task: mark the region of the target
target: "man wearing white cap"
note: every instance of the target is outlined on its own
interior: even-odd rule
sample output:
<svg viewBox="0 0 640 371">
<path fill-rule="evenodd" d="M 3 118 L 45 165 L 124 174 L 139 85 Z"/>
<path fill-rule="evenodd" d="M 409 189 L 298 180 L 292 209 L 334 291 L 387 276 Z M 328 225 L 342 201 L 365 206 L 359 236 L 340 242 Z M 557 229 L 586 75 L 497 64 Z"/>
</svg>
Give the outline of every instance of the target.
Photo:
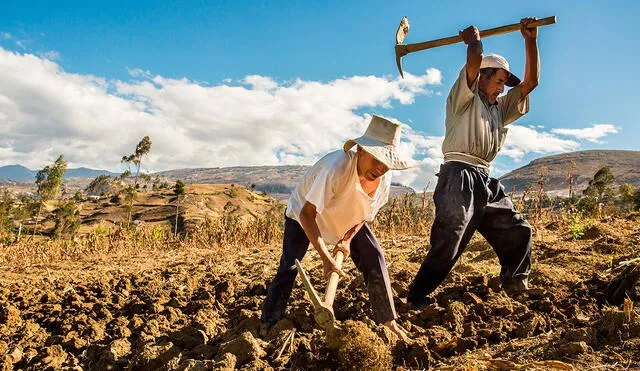
<svg viewBox="0 0 640 371">
<path fill-rule="evenodd" d="M 327 248 L 327 244 L 332 244 L 351 256 L 357 268 L 362 274 L 367 287 L 375 321 L 388 327 L 402 338 L 407 337 L 395 321 L 396 315 L 387 267 L 382 250 L 367 223 L 372 221 L 380 209 L 388 200 L 391 181 L 389 170 L 401 170 L 409 167 L 408 161 L 401 158 L 397 151 L 400 141 L 401 125 L 374 115 L 364 135 L 358 138 L 347 141 L 342 149 L 327 154 L 309 169 L 290 197 L 286 212 L 282 257 L 276 275 L 272 281 L 262 308 L 261 321 L 269 326 L 283 318 L 297 272 L 294 261 L 303 259 L 310 242 L 323 260 L 325 278 L 335 271 L 344 276 Z M 357 145 L 356 151 L 349 150 Z"/>
<path fill-rule="evenodd" d="M 421 308 L 427 305 L 427 296 L 435 290 L 450 272 L 476 230 L 482 234 L 496 252 L 502 268 L 500 275 L 503 288 L 510 293 L 527 289 L 531 260 L 531 227 L 516 210 L 497 179 L 489 177 L 490 164 L 503 145 L 507 132 L 507 126 L 529 111 L 529 94 L 539 83 L 539 60 L 537 42 L 537 28 L 526 28 L 535 18 L 524 18 L 520 23 L 526 51 L 525 75 L 522 81 L 510 72 L 507 60 L 499 55 L 484 55 L 478 29 L 473 25 L 459 33 L 468 46 L 466 63 L 448 96 L 446 110 L 446 132 L 442 147 L 445 163 L 441 166 L 434 195 L 436 214 L 430 237 L 431 247 L 409 290 L 408 301 L 415 308 Z M 505 86 L 514 87 L 500 98 Z"/>
</svg>

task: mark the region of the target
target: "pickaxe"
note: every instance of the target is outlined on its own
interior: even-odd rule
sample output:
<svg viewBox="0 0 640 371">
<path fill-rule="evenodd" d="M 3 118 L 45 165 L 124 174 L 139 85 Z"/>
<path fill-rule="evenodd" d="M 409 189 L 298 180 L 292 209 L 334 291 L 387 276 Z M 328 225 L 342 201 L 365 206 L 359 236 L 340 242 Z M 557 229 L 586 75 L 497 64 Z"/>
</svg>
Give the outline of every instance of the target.
<svg viewBox="0 0 640 371">
<path fill-rule="evenodd" d="M 402 18 L 396 34 L 396 41 L 395 50 L 397 66 L 401 76 L 403 77 L 402 62 L 402 57 L 408 54 L 427 49 L 462 42 L 464 41 L 459 35 L 425 42 L 409 44 L 403 44 L 405 38 L 409 30 L 409 22 L 406 16 Z M 520 30 L 520 23 L 508 25 L 480 31 L 480 37 L 483 38 L 512 32 Z M 553 24 L 556 22 L 555 16 L 543 18 L 530 23 L 528 27 L 531 28 Z"/>
<path fill-rule="evenodd" d="M 302 278 L 304 286 L 309 294 L 312 303 L 314 307 L 314 317 L 319 326 L 329 333 L 338 329 L 335 323 L 335 316 L 333 310 L 333 304 L 338 282 L 340 278 L 338 272 L 332 272 L 329 278 L 323 301 L 320 299 L 316 291 L 312 285 L 307 274 L 306 273 L 299 260 L 296 259 L 295 262 L 297 269 Z M 344 258 L 344 254 L 343 251 L 338 250 L 334 258 L 337 267 L 341 269 Z"/>
</svg>

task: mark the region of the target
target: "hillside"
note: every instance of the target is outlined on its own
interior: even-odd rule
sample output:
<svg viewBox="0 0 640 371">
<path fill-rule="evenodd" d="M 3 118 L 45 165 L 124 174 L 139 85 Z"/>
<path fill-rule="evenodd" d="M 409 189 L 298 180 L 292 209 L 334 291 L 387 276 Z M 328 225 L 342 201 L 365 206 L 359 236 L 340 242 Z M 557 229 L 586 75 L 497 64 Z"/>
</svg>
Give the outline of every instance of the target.
<svg viewBox="0 0 640 371">
<path fill-rule="evenodd" d="M 244 187 L 220 184 L 193 184 L 185 186 L 185 193 L 181 198 L 179 205 L 179 227 L 189 229 L 203 221 L 206 217 L 215 218 L 225 215 L 234 216 L 246 221 L 253 220 L 264 215 L 270 210 L 283 207 L 275 199 L 252 192 Z M 171 190 L 149 192 L 142 192 L 138 194 L 133 209 L 132 220 L 138 220 L 146 224 L 166 226 L 175 224 L 177 199 Z M 122 200 L 101 199 L 85 201 L 80 206 L 80 214 L 82 221 L 80 233 L 85 233 L 93 229 L 99 224 L 105 227 L 127 221 L 127 213 Z M 53 225 L 53 219 L 48 222 Z"/>
<path fill-rule="evenodd" d="M 189 184 L 200 184 L 204 183 L 217 184 L 237 184 L 250 188 L 254 185 L 254 191 L 263 191 L 269 195 L 282 200 L 286 200 L 298 182 L 309 168 L 309 166 L 247 166 L 243 167 L 205 168 L 181 169 L 172 170 L 151 174 L 155 177 L 156 176 L 174 181 L 180 179 Z M 399 185 L 393 185 L 391 189 L 391 197 L 416 192 L 411 188 Z"/>
<path fill-rule="evenodd" d="M 514 187 L 516 192 L 520 192 L 533 184 L 537 184 L 540 172 L 546 168 L 545 189 L 549 192 L 561 195 L 568 195 L 568 187 L 567 174 L 575 162 L 574 179 L 574 189 L 579 192 L 587 187 L 589 180 L 593 179 L 594 174 L 603 167 L 608 166 L 616 178 L 616 184 L 630 183 L 636 188 L 640 187 L 640 151 L 612 150 L 588 150 L 543 157 L 532 161 L 527 165 L 510 172 L 500 178 L 508 192 Z"/>
<path fill-rule="evenodd" d="M 543 157 L 532 161 L 527 165 L 510 172 L 500 178 L 508 192 L 515 188 L 516 192 L 521 192 L 533 184 L 537 184 L 540 171 L 546 169 L 545 188 L 550 194 L 568 195 L 567 174 L 573 163 L 577 164 L 574 173 L 574 189 L 579 192 L 585 188 L 598 170 L 605 166 L 610 166 L 618 184 L 629 183 L 640 189 L 640 151 L 610 150 L 588 150 Z M 153 177 L 172 183 L 179 178 L 188 184 L 232 184 L 244 186 L 258 192 L 263 192 L 280 200 L 286 200 L 298 181 L 310 166 L 242 166 L 240 167 L 206 168 L 191 168 L 170 170 L 149 174 Z M 7 186 L 16 191 L 34 191 L 33 182 L 36 172 L 19 165 L 0 166 L 0 185 Z M 86 187 L 92 179 L 101 174 L 116 176 L 120 175 L 102 170 L 80 168 L 67 170 L 65 185 L 72 191 Z M 392 189 L 392 197 L 414 192 L 411 188 L 395 185 Z"/>
</svg>

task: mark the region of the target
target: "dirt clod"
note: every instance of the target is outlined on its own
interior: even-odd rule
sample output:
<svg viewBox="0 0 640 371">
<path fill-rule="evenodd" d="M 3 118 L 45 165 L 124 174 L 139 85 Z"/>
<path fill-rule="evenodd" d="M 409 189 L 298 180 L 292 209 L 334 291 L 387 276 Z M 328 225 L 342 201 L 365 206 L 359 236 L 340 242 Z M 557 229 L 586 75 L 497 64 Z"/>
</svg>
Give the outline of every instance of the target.
<svg viewBox="0 0 640 371">
<path fill-rule="evenodd" d="M 367 369 L 386 370 L 391 368 L 391 357 L 390 352 L 380 337 L 373 332 L 368 326 L 359 321 L 348 320 L 343 323 L 340 329 L 335 332 L 328 341 L 329 346 L 337 349 L 338 355 L 338 367 L 347 370 L 365 370 Z"/>
<path fill-rule="evenodd" d="M 234 355 L 237 363 L 242 364 L 247 361 L 259 359 L 265 355 L 265 352 L 260 343 L 249 331 L 245 331 L 239 336 L 221 345 L 220 348 L 219 353 L 223 355 L 227 353 Z"/>
</svg>

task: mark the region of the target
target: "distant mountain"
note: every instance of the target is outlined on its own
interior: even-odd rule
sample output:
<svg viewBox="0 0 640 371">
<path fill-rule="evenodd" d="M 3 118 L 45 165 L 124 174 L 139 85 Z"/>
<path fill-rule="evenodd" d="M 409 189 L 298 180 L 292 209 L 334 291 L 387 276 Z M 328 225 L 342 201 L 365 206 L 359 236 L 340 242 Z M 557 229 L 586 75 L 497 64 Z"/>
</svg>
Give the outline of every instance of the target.
<svg viewBox="0 0 640 371">
<path fill-rule="evenodd" d="M 244 166 L 240 167 L 208 168 L 202 168 L 180 169 L 165 171 L 152 174 L 175 180 L 180 179 L 187 183 L 212 184 L 238 184 L 246 186 L 250 188 L 252 184 L 258 186 L 276 187 L 283 186 L 288 189 L 292 189 L 300 178 L 305 174 L 309 166 Z"/>
<path fill-rule="evenodd" d="M 36 172 L 25 167 L 20 165 L 9 165 L 0 167 L 0 179 L 12 180 L 16 181 L 35 180 Z"/>
<path fill-rule="evenodd" d="M 67 169 L 65 174 L 65 178 L 94 178 L 100 175 L 107 175 L 116 177 L 120 176 L 120 173 L 114 173 L 104 170 L 99 170 L 82 167 L 78 168 Z"/>
<path fill-rule="evenodd" d="M 574 163 L 576 169 L 573 170 L 574 184 L 574 190 L 579 192 L 587 187 L 589 180 L 593 179 L 594 174 L 603 167 L 608 166 L 611 170 L 616 179 L 617 184 L 629 183 L 636 188 L 640 188 L 640 151 L 616 150 L 588 150 L 543 157 L 532 161 L 527 165 L 509 172 L 500 178 L 508 193 L 515 187 L 516 192 L 522 192 L 533 184 L 537 185 L 541 171 L 546 171 L 545 184 L 545 190 L 553 194 L 568 195 L 568 173 Z"/>
<path fill-rule="evenodd" d="M 189 184 L 237 184 L 252 188 L 257 191 L 263 191 L 268 194 L 281 200 L 286 199 L 302 177 L 309 168 L 309 166 L 246 166 L 244 167 L 204 168 L 182 169 L 173 170 L 156 173 L 152 175 L 173 180 L 180 179 Z M 414 189 L 400 185 L 393 185 L 391 189 L 391 196 L 402 195 L 406 193 L 415 193 Z"/>
<path fill-rule="evenodd" d="M 16 181 L 34 181 L 38 170 L 31 170 L 21 165 L 9 165 L 0 167 L 0 179 Z M 118 176 L 121 174 L 114 173 L 104 170 L 98 170 L 81 167 L 82 168 L 77 168 L 67 169 L 64 178 L 94 178 L 100 175 L 105 175 Z"/>
</svg>

